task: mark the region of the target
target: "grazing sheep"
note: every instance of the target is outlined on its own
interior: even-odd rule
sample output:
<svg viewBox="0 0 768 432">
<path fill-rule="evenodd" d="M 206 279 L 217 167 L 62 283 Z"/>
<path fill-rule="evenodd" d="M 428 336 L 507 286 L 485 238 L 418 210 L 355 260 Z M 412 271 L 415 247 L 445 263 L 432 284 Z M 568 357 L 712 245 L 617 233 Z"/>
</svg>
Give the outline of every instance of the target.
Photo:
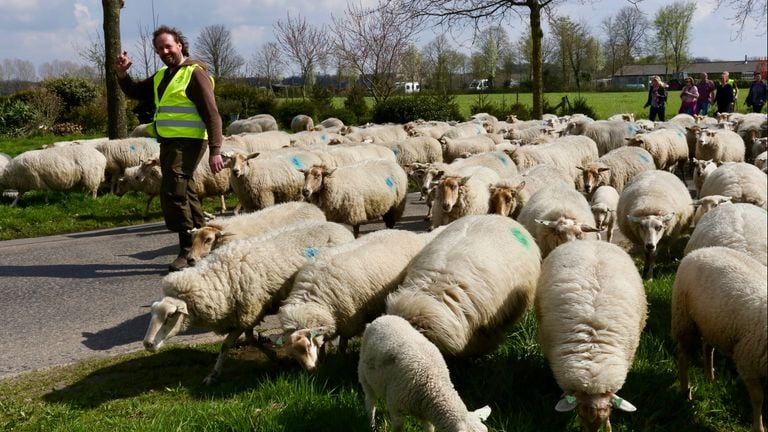
<svg viewBox="0 0 768 432">
<path fill-rule="evenodd" d="M 625 188 L 620 196 L 617 208 L 618 223 L 621 233 L 636 245 L 643 247 L 645 259 L 643 273 L 644 278 L 653 279 L 653 269 L 658 250 L 657 246 L 662 239 L 671 243 L 689 229 L 693 214 L 693 203 L 686 185 L 674 175 L 665 171 L 656 170 L 639 173 Z"/>
<path fill-rule="evenodd" d="M 126 168 L 139 165 L 144 161 L 159 158 L 160 150 L 160 144 L 153 138 L 127 138 L 123 139 L 115 139 L 102 142 L 96 145 L 96 149 L 106 157 L 105 177 L 110 179 L 110 192 L 113 194 L 118 180 Z"/>
<path fill-rule="evenodd" d="M 104 178 L 104 173 L 107 161 L 103 154 L 91 146 L 73 145 L 74 146 L 57 147 L 41 150 L 30 150 L 17 155 L 6 165 L 0 178 L 0 190 L 15 189 L 18 193 L 10 206 L 15 206 L 26 192 L 32 190 L 43 190 L 68 191 L 81 186 L 95 199 L 98 189 Z"/>
<path fill-rule="evenodd" d="M 694 168 L 693 173 L 693 180 L 694 186 L 698 196 L 700 196 L 701 189 L 706 178 L 708 176 L 717 169 L 717 164 L 712 160 L 701 160 L 694 158 L 693 159 Z"/>
<path fill-rule="evenodd" d="M 768 181 L 765 173 L 753 165 L 743 162 L 737 163 L 729 163 L 721 166 L 708 175 L 702 185 L 700 193 L 702 197 L 710 195 L 722 195 L 731 197 L 733 202 L 744 202 L 753 204 L 765 209 L 768 201 Z"/>
<path fill-rule="evenodd" d="M 571 119 L 565 130 L 565 135 L 583 135 L 588 137 L 595 141 L 600 156 L 626 144 L 626 138 L 631 138 L 638 132 L 639 127 L 634 123 L 619 121 L 590 121 L 583 117 Z"/>
<path fill-rule="evenodd" d="M 576 167 L 582 171 L 584 190 L 589 197 L 599 187 L 605 185 L 610 186 L 621 192 L 626 184 L 636 175 L 641 172 L 656 169 L 653 157 L 648 151 L 640 147 L 620 147 L 605 154 L 596 161 L 588 163 L 581 167 Z"/>
<path fill-rule="evenodd" d="M 683 259 L 678 268 L 672 292 L 672 337 L 678 343 L 677 354 L 678 376 L 681 390 L 688 400 L 693 399 L 688 377 L 689 359 L 699 341 L 703 339 L 705 373 L 710 380 L 714 380 L 713 354 L 715 349 L 733 359 L 740 377 L 745 383 L 751 400 L 753 417 L 752 431 L 764 431 L 762 416 L 764 394 L 762 386 L 768 375 L 768 344 L 766 333 L 768 326 L 768 303 L 766 294 L 768 290 L 766 266 L 741 252 L 723 247 L 707 247 L 692 252 Z"/>
<path fill-rule="evenodd" d="M 646 320 L 647 304 L 642 281 L 630 256 L 618 246 L 598 241 L 569 242 L 556 249 L 544 260 L 536 292 L 535 310 L 539 325 L 539 340 L 542 351 L 549 363 L 556 381 L 565 394 L 555 407 L 557 412 L 567 412 L 577 407 L 583 430 L 596 432 L 602 427 L 611 432 L 610 417 L 612 407 L 632 413 L 637 408 L 615 394 L 623 386 L 635 355 Z"/>
<path fill-rule="evenodd" d="M 521 210 L 527 203 L 532 195 L 542 188 L 558 185 L 564 187 L 571 187 L 572 183 L 566 174 L 552 165 L 543 164 L 535 166 L 520 174 L 501 179 L 490 188 L 489 212 L 511 217 L 517 219 Z"/>
<path fill-rule="evenodd" d="M 541 256 L 545 257 L 558 246 L 569 241 L 585 239 L 597 239 L 596 233 L 600 231 L 595 227 L 595 220 L 589 204 L 584 196 L 572 188 L 552 186 L 554 187 L 544 188 L 533 194 L 520 213 L 518 220 L 531 234 L 535 239 L 541 251 Z"/>
<path fill-rule="evenodd" d="M 432 211 L 431 228 L 435 228 L 449 223 L 467 215 L 478 214 L 485 214 L 489 212 L 490 188 L 500 178 L 496 172 L 488 168 L 476 166 L 458 168 L 456 171 L 450 171 L 443 174 L 436 188 L 436 192 L 434 201 L 435 205 Z"/>
<path fill-rule="evenodd" d="M 444 353 L 450 355 L 471 355 L 485 353 L 496 348 L 506 334 L 506 330 L 521 318 L 532 301 L 536 282 L 539 275 L 541 255 L 535 241 L 522 225 L 510 218 L 497 215 L 470 215 L 457 220 L 446 227 L 414 258 L 400 287 L 387 298 L 386 313 L 403 317 Z"/>
<path fill-rule="evenodd" d="M 358 378 L 364 392 L 367 415 L 372 429 L 376 429 L 375 415 L 377 398 L 383 398 L 386 402 L 394 431 L 402 431 L 404 424 L 404 415 L 411 415 L 421 420 L 426 430 L 454 431 L 471 432 L 487 432 L 486 426 L 482 422 L 490 415 L 490 408 L 486 406 L 470 413 L 452 384 L 448 368 L 437 347 L 399 316 L 386 315 L 376 319 L 367 327 L 363 336 L 358 367 Z"/>
<path fill-rule="evenodd" d="M 193 267 L 169 274 L 162 281 L 164 297 L 151 305 L 151 319 L 143 344 L 148 351 L 156 351 L 170 338 L 190 324 L 209 328 L 218 334 L 227 334 L 213 370 L 203 381 L 207 384 L 213 383 L 220 375 L 227 350 L 232 347 L 243 332 L 250 332 L 267 314 L 276 312 L 279 302 L 286 297 L 299 268 L 322 253 L 326 248 L 351 241 L 352 236 L 348 229 L 341 225 L 329 222 L 310 222 L 284 227 L 261 236 L 230 243 Z"/>
<path fill-rule="evenodd" d="M 291 131 L 295 133 L 302 131 L 310 131 L 314 130 L 314 122 L 312 117 L 302 114 L 300 114 L 293 117 L 291 121 L 290 127 Z"/>
<path fill-rule="evenodd" d="M 2 179 L 3 172 L 13 158 L 9 155 L 5 153 L 0 152 L 0 179 Z"/>
<path fill-rule="evenodd" d="M 737 133 L 727 130 L 717 130 L 701 129 L 696 133 L 697 139 L 695 150 L 695 158 L 702 160 L 713 160 L 716 164 L 720 165 L 726 162 L 743 162 L 745 159 L 745 147 L 743 139 Z"/>
<path fill-rule="evenodd" d="M 362 334 L 367 323 L 385 312 L 385 297 L 397 288 L 405 276 L 406 269 L 412 258 L 434 237 L 433 233 L 421 234 L 400 230 L 381 230 L 363 236 L 352 242 L 332 248 L 313 262 L 302 267 L 296 275 L 292 289 L 277 313 L 283 330 L 282 339 L 289 355 L 299 361 L 305 369 L 314 370 L 318 361 L 318 351 L 322 349 L 324 341 L 340 336 L 340 351 L 345 351 L 349 339 Z"/>
<path fill-rule="evenodd" d="M 315 204 L 323 210 L 329 220 L 348 224 L 352 226 L 355 237 L 358 237 L 361 223 L 382 217 L 387 228 L 392 228 L 402 215 L 405 207 L 408 179 L 402 168 L 392 160 L 374 159 L 355 164 L 333 168 L 329 168 L 323 165 L 315 165 L 305 171 L 305 178 L 301 193 L 305 199 Z"/>
<path fill-rule="evenodd" d="M 148 195 L 148 199 L 142 217 L 147 218 L 150 205 L 154 198 L 160 194 L 161 190 L 161 176 L 159 167 L 156 167 L 157 175 L 147 175 L 146 171 L 142 170 L 142 165 L 126 168 L 123 175 L 118 180 L 115 192 L 115 195 L 121 197 L 126 193 L 132 191 L 142 192 Z"/>
<path fill-rule="evenodd" d="M 486 134 L 482 135 L 477 135 L 469 137 L 451 138 L 444 135 L 440 140 L 442 147 L 443 161 L 449 163 L 460 157 L 463 153 L 477 154 L 485 152 L 491 152 L 495 150 L 496 143 Z"/>
<path fill-rule="evenodd" d="M 607 241 L 612 243 L 613 232 L 616 220 L 616 211 L 620 194 L 616 189 L 610 186 L 600 186 L 593 194 L 590 202 L 591 210 L 595 220 L 596 226 L 600 231 L 607 230 Z"/>
<path fill-rule="evenodd" d="M 277 131 L 278 127 L 277 122 L 273 116 L 269 114 L 257 114 L 246 119 L 236 120 L 231 123 L 227 128 L 226 133 L 228 135 L 234 135 L 242 133 L 257 133 L 269 131 Z"/>
<path fill-rule="evenodd" d="M 390 149 L 394 154 L 398 164 L 402 167 L 416 163 L 422 163 L 443 162 L 443 157 L 442 146 L 438 140 L 429 136 L 416 136 L 401 141 L 387 142 L 380 144 Z"/>
<path fill-rule="evenodd" d="M 686 255 L 695 250 L 712 246 L 718 246 L 727 247 L 745 253 L 764 265 L 768 265 L 768 213 L 764 210 L 751 204 L 740 203 L 730 205 L 718 206 L 705 214 L 697 223 L 685 248 L 684 254 Z"/>
<path fill-rule="evenodd" d="M 689 151 L 685 133 L 680 129 L 660 129 L 648 133 L 638 134 L 633 137 L 626 139 L 628 146 L 634 146 L 643 148 L 649 152 L 653 158 L 654 163 L 657 169 L 663 170 L 674 171 L 676 168 L 681 178 L 684 174 L 684 166 L 689 157 Z"/>
<path fill-rule="evenodd" d="M 233 241 L 266 234 L 271 230 L 284 226 L 301 222 L 316 221 L 320 222 L 325 221 L 325 215 L 318 207 L 312 204 L 297 201 L 279 204 L 254 212 L 228 217 L 217 218 L 209 222 L 203 227 L 190 230 L 192 237 L 192 246 L 187 257 L 188 262 L 192 264 L 209 255 L 212 251 Z"/>
<path fill-rule="evenodd" d="M 321 123 L 314 127 L 314 130 L 319 131 L 324 130 L 335 133 L 339 133 L 344 126 L 344 122 L 339 119 L 334 117 L 329 117 L 320 122 Z"/>
</svg>

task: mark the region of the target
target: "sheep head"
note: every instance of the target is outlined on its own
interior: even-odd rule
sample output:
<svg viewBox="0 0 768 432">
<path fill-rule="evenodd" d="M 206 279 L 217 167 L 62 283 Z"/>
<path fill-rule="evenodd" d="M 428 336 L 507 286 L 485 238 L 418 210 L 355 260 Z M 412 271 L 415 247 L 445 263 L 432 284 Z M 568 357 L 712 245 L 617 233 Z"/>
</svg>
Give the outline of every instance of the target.
<svg viewBox="0 0 768 432">
<path fill-rule="evenodd" d="M 282 334 L 270 335 L 269 338 L 274 347 L 280 348 L 284 349 L 286 354 L 300 363 L 304 369 L 312 372 L 316 369 L 320 353 L 323 347 L 328 329 L 324 327 L 316 327 L 309 329 L 303 329 L 292 331 L 288 330 Z"/>
<path fill-rule="evenodd" d="M 591 210 L 596 222 L 597 228 L 601 231 L 606 229 L 606 224 L 609 219 L 611 214 L 615 213 L 615 209 L 610 209 L 605 203 L 599 203 L 591 206 Z"/>
<path fill-rule="evenodd" d="M 186 302 L 176 298 L 167 296 L 159 301 L 153 303 L 151 307 L 151 320 L 143 342 L 145 349 L 153 353 L 162 346 L 166 340 L 174 336 L 179 332 L 185 329 L 189 320 L 189 314 Z"/>
<path fill-rule="evenodd" d="M 627 214 L 627 218 L 630 222 L 639 226 L 639 233 L 645 249 L 649 253 L 655 252 L 657 244 L 663 237 L 668 226 L 668 222 L 673 219 L 675 212 L 671 212 L 663 215 L 648 215 L 640 217 Z"/>
<path fill-rule="evenodd" d="M 700 219 L 707 213 L 720 205 L 720 204 L 731 203 L 732 197 L 728 196 L 718 195 L 709 195 L 694 201 L 693 205 L 697 207 L 694 217 L 694 224 L 697 224 Z"/>
<path fill-rule="evenodd" d="M 211 251 L 222 245 L 227 237 L 230 237 L 232 234 L 222 230 L 219 226 L 209 224 L 204 227 L 191 230 L 189 232 L 192 236 L 192 245 L 190 251 L 187 256 L 187 260 L 192 264 L 197 262 L 211 253 Z"/>
<path fill-rule="evenodd" d="M 460 197 L 464 192 L 466 182 L 469 180 L 469 176 L 462 177 L 456 176 L 449 176 L 444 178 L 442 182 L 438 186 L 442 194 L 442 202 L 441 204 L 443 209 L 446 213 L 450 213 L 459 200 Z"/>
<path fill-rule="evenodd" d="M 332 173 L 335 170 L 330 170 L 324 165 L 313 165 L 312 167 L 305 171 L 305 181 L 302 190 L 302 195 L 306 201 L 314 194 L 322 190 L 323 186 L 324 178 Z"/>
<path fill-rule="evenodd" d="M 582 223 L 578 223 L 575 219 L 562 216 L 555 220 L 547 220 L 535 219 L 535 222 L 543 225 L 554 231 L 554 243 L 551 248 L 553 248 L 570 241 L 583 239 L 584 233 L 595 232 L 599 232 L 599 229 Z"/>
<path fill-rule="evenodd" d="M 465 420 L 456 430 L 471 432 L 487 432 L 487 426 L 482 423 L 491 415 L 491 409 L 488 405 L 473 411 L 469 411 Z"/>
<path fill-rule="evenodd" d="M 515 186 L 510 186 L 498 185 L 490 188 L 491 195 L 490 200 L 490 212 L 506 216 L 512 216 L 512 215 L 520 203 L 520 192 L 525 186 L 525 181 L 522 181 Z"/>
<path fill-rule="evenodd" d="M 576 167 L 582 171 L 582 175 L 584 184 L 584 191 L 588 194 L 590 194 L 599 187 L 608 183 L 608 173 L 610 168 L 601 163 L 591 163 L 584 167 Z"/>
<path fill-rule="evenodd" d="M 608 392 L 596 395 L 590 395 L 583 392 L 577 392 L 572 395 L 567 395 L 557 403 L 555 410 L 558 412 L 568 412 L 578 407 L 578 412 L 584 431 L 596 432 L 606 425 L 606 430 L 610 430 L 610 415 L 613 408 L 628 412 L 632 412 L 636 411 L 636 407 L 629 402 L 619 397 L 612 392 Z"/>
</svg>

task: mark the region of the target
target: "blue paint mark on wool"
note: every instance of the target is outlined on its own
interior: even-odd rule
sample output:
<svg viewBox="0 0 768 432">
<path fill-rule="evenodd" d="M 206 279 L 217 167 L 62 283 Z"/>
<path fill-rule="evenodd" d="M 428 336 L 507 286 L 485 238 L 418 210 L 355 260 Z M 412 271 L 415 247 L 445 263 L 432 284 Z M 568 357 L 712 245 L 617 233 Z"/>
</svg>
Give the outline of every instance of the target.
<svg viewBox="0 0 768 432">
<path fill-rule="evenodd" d="M 650 162 L 650 159 L 644 154 L 640 152 L 639 153 L 639 157 L 645 162 Z"/>
<path fill-rule="evenodd" d="M 308 247 L 310 248 L 306 248 L 304 254 L 306 258 L 315 258 L 318 252 L 318 248 Z"/>
<path fill-rule="evenodd" d="M 292 158 L 291 156 L 291 163 L 295 168 L 300 169 L 304 169 L 304 164 L 299 160 L 297 156 L 293 156 Z"/>
<path fill-rule="evenodd" d="M 395 156 L 399 156 L 401 152 L 402 151 L 398 148 L 392 148 L 392 150 L 395 155 Z"/>
<path fill-rule="evenodd" d="M 137 151 L 136 146 L 135 144 L 130 144 L 129 148 L 130 152 L 132 152 L 133 153 Z"/>
<path fill-rule="evenodd" d="M 324 133 L 320 135 L 321 140 L 324 141 L 328 140 L 328 135 Z"/>
<path fill-rule="evenodd" d="M 395 184 L 394 181 L 391 176 L 387 176 L 385 180 L 386 185 L 391 189 L 393 189 Z"/>
<path fill-rule="evenodd" d="M 509 158 L 502 155 L 501 156 L 500 154 L 496 156 L 502 163 L 505 166 L 507 166 L 509 162 Z"/>
</svg>

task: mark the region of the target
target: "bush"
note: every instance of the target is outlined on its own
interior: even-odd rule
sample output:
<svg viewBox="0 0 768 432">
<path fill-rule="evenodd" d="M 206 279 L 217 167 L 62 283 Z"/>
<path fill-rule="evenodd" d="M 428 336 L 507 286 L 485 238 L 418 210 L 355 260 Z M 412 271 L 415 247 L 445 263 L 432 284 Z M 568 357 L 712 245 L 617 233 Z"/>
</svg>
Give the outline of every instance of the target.
<svg viewBox="0 0 768 432">
<path fill-rule="evenodd" d="M 345 108 L 354 115 L 355 119 L 354 124 L 362 124 L 366 122 L 368 117 L 369 109 L 363 90 L 357 86 L 353 86 L 349 91 L 345 100 L 344 103 Z"/>
<path fill-rule="evenodd" d="M 422 95 L 420 96 L 394 97 L 387 100 L 376 105 L 373 111 L 372 121 L 379 123 L 405 123 L 419 119 L 444 121 L 453 120 L 460 120 L 462 117 L 458 106 L 455 102 L 453 96 L 445 95 L 426 96 Z"/>
<path fill-rule="evenodd" d="M 34 119 L 34 113 L 29 104 L 19 99 L 5 98 L 0 103 L 0 134 L 4 135 L 13 136 L 20 134 L 23 129 Z"/>
<path fill-rule="evenodd" d="M 570 104 L 563 104 L 559 109 L 558 115 L 560 116 L 577 114 L 578 113 L 583 114 L 591 118 L 596 118 L 596 113 L 592 107 L 588 104 L 585 98 L 579 96 Z"/>
<path fill-rule="evenodd" d="M 47 80 L 42 83 L 45 88 L 50 92 L 55 94 L 60 98 L 64 105 L 64 111 L 63 119 L 68 120 L 68 113 L 72 113 L 75 108 L 87 105 L 98 97 L 100 93 L 100 89 L 95 84 L 88 80 L 80 77 L 63 76 L 61 77 Z"/>
<path fill-rule="evenodd" d="M 340 120 L 346 125 L 358 125 L 364 123 L 360 121 L 358 116 L 347 108 L 336 108 L 332 107 L 320 112 L 322 113 L 317 117 L 319 121 L 332 117 L 336 118 Z"/>
<path fill-rule="evenodd" d="M 309 99 L 315 107 L 314 112 L 318 113 L 328 108 L 333 106 L 333 93 L 328 87 L 324 87 L 316 85 L 311 88 L 310 92 Z"/>
<path fill-rule="evenodd" d="M 276 110 L 274 116 L 280 125 L 285 129 L 290 129 L 290 125 L 293 118 L 297 115 L 302 114 L 307 115 L 315 119 L 316 115 L 315 105 L 309 99 L 297 99 L 283 102 Z"/>
<path fill-rule="evenodd" d="M 107 130 L 108 120 L 107 102 L 106 97 L 102 96 L 85 105 L 75 108 L 69 120 L 73 123 L 79 124 L 85 133 L 106 134 Z"/>
<path fill-rule="evenodd" d="M 274 96 L 264 89 L 259 89 L 242 82 L 223 80 L 216 84 L 215 91 L 218 109 L 225 125 L 236 119 L 244 119 L 257 114 L 263 114 L 275 112 L 276 102 Z"/>
</svg>

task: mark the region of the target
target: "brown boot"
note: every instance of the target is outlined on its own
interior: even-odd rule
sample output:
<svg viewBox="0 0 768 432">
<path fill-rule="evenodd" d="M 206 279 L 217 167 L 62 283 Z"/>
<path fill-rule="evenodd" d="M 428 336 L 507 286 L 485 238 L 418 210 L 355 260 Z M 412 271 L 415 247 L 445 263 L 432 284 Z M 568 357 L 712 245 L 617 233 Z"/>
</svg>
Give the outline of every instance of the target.
<svg viewBox="0 0 768 432">
<path fill-rule="evenodd" d="M 179 271 L 185 268 L 190 266 L 187 257 L 191 250 L 192 244 L 192 235 L 185 231 L 178 233 L 179 241 L 180 251 L 176 259 L 170 264 L 168 268 L 169 272 Z"/>
<path fill-rule="evenodd" d="M 190 266 L 188 265 L 187 261 L 186 254 L 183 255 L 179 255 L 170 265 L 169 263 L 168 270 L 170 272 L 174 272 L 179 271 Z"/>
</svg>

